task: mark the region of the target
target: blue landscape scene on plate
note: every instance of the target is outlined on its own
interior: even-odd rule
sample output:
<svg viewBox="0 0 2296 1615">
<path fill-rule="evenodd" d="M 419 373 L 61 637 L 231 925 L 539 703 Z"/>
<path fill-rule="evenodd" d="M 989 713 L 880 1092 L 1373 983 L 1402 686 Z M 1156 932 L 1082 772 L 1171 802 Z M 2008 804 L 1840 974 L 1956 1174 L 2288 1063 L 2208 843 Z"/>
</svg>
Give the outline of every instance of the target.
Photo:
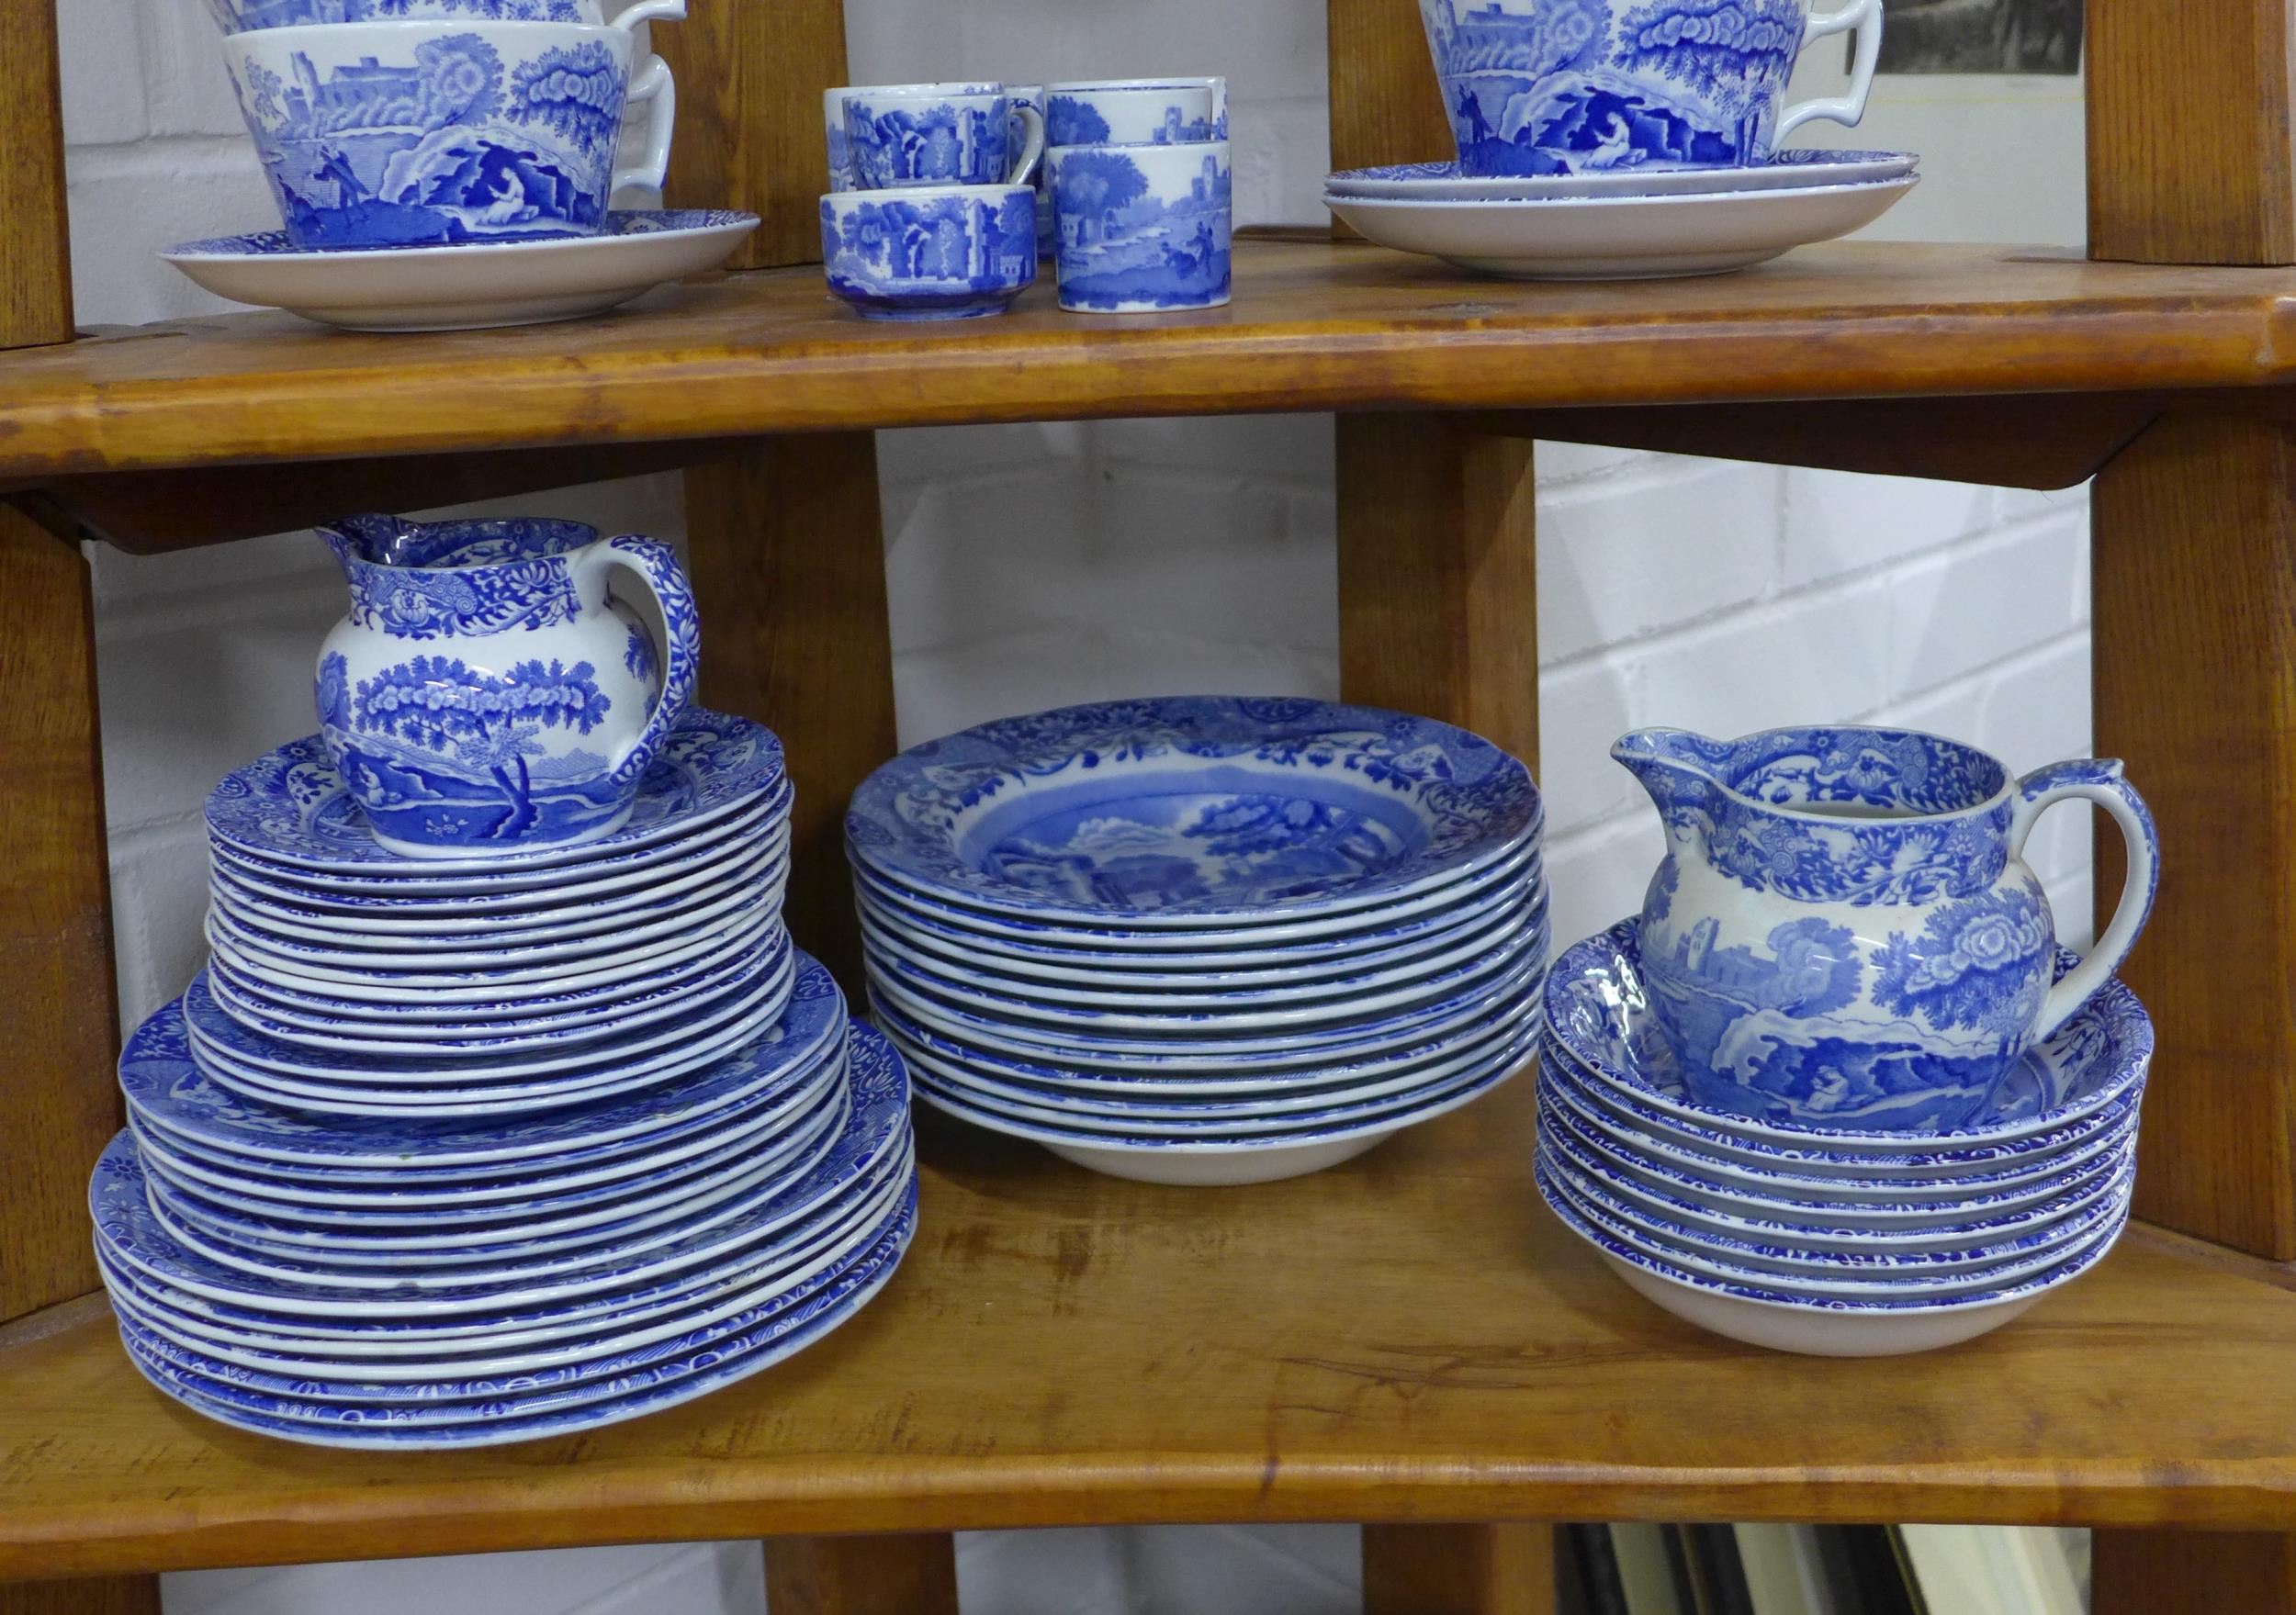
<svg viewBox="0 0 2296 1615">
<path fill-rule="evenodd" d="M 1063 307 L 1090 310 L 1204 308 L 1226 302 L 1232 287 L 1232 173 L 1222 147 L 1182 148 L 1156 154 L 1166 160 L 1151 165 L 1130 151 L 1114 147 L 1061 151 L 1052 174 Z M 1186 179 L 1176 184 L 1157 182 L 1174 170 L 1171 159 L 1185 159 Z"/>
<path fill-rule="evenodd" d="M 1800 0 L 1420 0 L 1464 171 L 1477 175 L 1572 174 L 1634 166 L 1730 166 L 1766 161 L 1776 105 L 1804 43 L 1808 5 Z"/>
<path fill-rule="evenodd" d="M 1015 150 L 1009 97 L 1000 95 L 953 95 L 940 100 L 872 102 L 858 95 L 847 101 L 847 155 L 863 190 L 907 185 L 992 185 L 1005 183 Z"/>
<path fill-rule="evenodd" d="M 869 318 L 892 320 L 947 320 L 1001 312 L 1037 276 L 1036 194 L 1028 186 L 1012 186 L 972 196 L 937 192 L 846 194 L 825 197 L 821 207 L 824 260 L 830 288 Z"/>
<path fill-rule="evenodd" d="M 292 53 L 290 78 L 266 66 L 252 48 L 240 53 L 233 75 L 260 157 L 277 197 L 289 237 L 301 246 L 384 246 L 591 233 L 603 224 L 627 82 L 627 62 L 600 39 L 565 44 L 507 59 L 490 37 L 474 32 L 424 39 L 406 63 L 387 64 L 371 55 L 321 70 L 304 50 Z"/>
</svg>

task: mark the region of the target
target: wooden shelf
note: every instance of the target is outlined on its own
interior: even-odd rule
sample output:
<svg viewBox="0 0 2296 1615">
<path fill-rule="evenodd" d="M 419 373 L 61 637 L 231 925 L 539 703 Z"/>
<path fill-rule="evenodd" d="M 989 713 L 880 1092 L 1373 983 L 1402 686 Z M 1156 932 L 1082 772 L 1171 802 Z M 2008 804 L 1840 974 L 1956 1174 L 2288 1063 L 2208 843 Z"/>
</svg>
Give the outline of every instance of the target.
<svg viewBox="0 0 2296 1615">
<path fill-rule="evenodd" d="M 283 315 L 233 316 L 97 334 L 58 347 L 0 353 L 0 477 L 23 481 L 74 474 L 996 421 L 1369 408 L 1494 409 L 1659 403 L 2262 387 L 2296 375 L 2296 272 L 2093 264 L 2057 252 L 1858 243 L 1808 249 L 1744 275 L 1586 286 L 1503 284 L 1361 244 L 1291 240 L 1244 243 L 1231 308 L 1149 318 L 1063 316 L 1041 285 L 1011 317 L 925 328 L 862 322 L 826 297 L 817 269 L 756 272 L 670 289 L 619 315 L 562 325 L 426 336 L 358 336 L 323 331 Z"/>
<path fill-rule="evenodd" d="M 375 1456 L 298 1448 L 227 1430 L 163 1400 L 127 1364 L 98 1300 L 26 1321 L 0 1347 L 0 1576 L 417 1554 L 608 1542 L 1125 1521 L 1594 1518 L 2188 1523 L 2289 1530 L 2296 1517 L 2296 1298 L 2279 1270 L 2141 1229 L 2097 1272 L 1987 1340 L 1917 1360 L 1829 1363 L 1741 1348 L 1695 1332 L 1636 1298 L 1539 1206 L 1529 1179 L 1532 1085 L 1526 1080 L 1337 1172 L 1294 1183 L 1229 1192 L 1157 1190 L 1089 1176 L 1030 1148 L 954 1127 L 932 1132 L 921 1239 L 887 1294 L 843 1332 L 789 1363 L 690 1406 L 583 1438 L 475 1453 Z"/>
</svg>

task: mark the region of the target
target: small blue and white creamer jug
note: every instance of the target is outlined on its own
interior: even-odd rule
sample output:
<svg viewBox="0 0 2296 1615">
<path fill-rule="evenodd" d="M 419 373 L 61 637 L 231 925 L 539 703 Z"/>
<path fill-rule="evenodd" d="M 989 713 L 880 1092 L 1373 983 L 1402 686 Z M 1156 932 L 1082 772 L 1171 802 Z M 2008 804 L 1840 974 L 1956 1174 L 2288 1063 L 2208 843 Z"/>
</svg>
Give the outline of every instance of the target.
<svg viewBox="0 0 2296 1615">
<path fill-rule="evenodd" d="M 350 583 L 352 611 L 328 635 L 320 658 L 316 698 L 326 747 L 381 845 L 411 858 L 445 858 L 579 843 L 613 833 L 629 818 L 642 777 L 692 698 L 698 666 L 699 625 L 691 586 L 669 545 L 636 535 L 602 540 L 593 527 L 546 519 L 429 523 L 361 515 L 321 528 Z M 643 610 L 609 598 L 609 587 L 625 588 Z"/>
<path fill-rule="evenodd" d="M 2079 1010 L 2122 963 L 2148 919 L 2156 882 L 2156 836 L 2149 812 L 2115 761 L 2068 761 L 2018 779 L 1991 755 L 1946 739 L 1900 729 L 1817 728 L 1772 731 L 1725 743 L 1671 729 L 1630 733 L 1612 751 L 1658 803 L 1670 847 L 1645 900 L 1638 945 L 1653 1009 L 1696 1100 L 1717 1110 L 1766 1121 L 1872 1130 L 1929 1131 L 1956 1126 L 1978 1112 L 2011 1064 Z M 2116 914 L 2089 957 L 2054 983 L 2055 925 L 2042 885 L 2020 858 L 2031 830 L 2046 809 L 2072 800 L 2099 803 L 2128 841 L 2128 884 Z"/>
</svg>

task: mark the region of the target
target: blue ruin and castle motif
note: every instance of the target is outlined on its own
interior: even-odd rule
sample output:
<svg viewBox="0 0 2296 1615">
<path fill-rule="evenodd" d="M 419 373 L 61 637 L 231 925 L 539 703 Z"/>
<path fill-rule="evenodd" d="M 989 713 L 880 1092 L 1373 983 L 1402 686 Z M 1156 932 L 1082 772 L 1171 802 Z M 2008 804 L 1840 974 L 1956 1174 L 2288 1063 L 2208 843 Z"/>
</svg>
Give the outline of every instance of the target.
<svg viewBox="0 0 2296 1615">
<path fill-rule="evenodd" d="M 1229 300 L 1232 280 L 1232 175 L 1226 144 L 1217 143 L 1161 148 L 1078 148 L 1053 151 L 1052 187 L 1057 229 L 1061 303 L 1064 309 L 1094 311 L 1126 311 L 1215 307 Z"/>
<path fill-rule="evenodd" d="M 921 185 L 988 185 L 1006 184 L 1018 151 L 1010 97 L 993 87 L 974 86 L 942 96 L 852 95 L 846 100 L 846 156 L 863 190 Z"/>
<path fill-rule="evenodd" d="M 1479 175 L 1574 174 L 1626 167 L 1743 166 L 1769 159 L 1777 107 L 1808 29 L 1807 0 L 1420 0 L 1463 172 Z"/>
<path fill-rule="evenodd" d="M 1612 753 L 1649 791 L 1667 830 L 1668 854 L 1653 879 L 1641 916 L 1640 959 L 1655 1016 L 1700 1104 L 1761 1119 L 1887 1130 L 1952 1127 L 1978 1111 L 2020 1055 L 2080 1007 L 2127 954 L 2149 910 L 2155 845 L 2148 816 L 2112 763 L 2065 764 L 2020 781 L 1986 753 L 1931 735 L 1884 729 L 1795 729 L 1719 742 L 1673 730 L 1629 734 Z M 2095 955 L 2055 987 L 2056 931 L 2043 887 L 2020 858 L 2028 833 L 2046 807 L 2077 797 L 2107 804 L 2131 834 L 2132 896 Z"/>
<path fill-rule="evenodd" d="M 966 318 L 1000 312 L 1035 279 L 1037 265 L 1036 193 L 1026 185 L 834 194 L 822 199 L 821 211 L 824 259 L 830 289 L 869 318 L 925 320 Z"/>
<path fill-rule="evenodd" d="M 262 162 L 278 199 L 289 238 L 299 247 L 407 245 L 592 233 L 603 224 L 629 74 L 627 36 L 600 37 L 598 30 L 553 30 L 560 41 L 518 52 L 515 33 L 495 24 L 490 31 L 441 32 L 409 43 L 388 62 L 346 39 L 343 61 L 325 61 L 322 48 L 295 49 L 279 62 L 269 40 L 308 41 L 312 36 L 255 33 L 229 39 L 228 62 Z"/>
<path fill-rule="evenodd" d="M 1126 143 L 1090 97 L 1077 95 L 1053 95 L 1045 107 L 1048 146 Z M 1145 132 L 1146 143 L 1159 145 L 1198 144 L 1226 139 L 1225 128 L 1202 112 L 1194 113 L 1179 105 L 1165 105 L 1159 118 Z"/>
<path fill-rule="evenodd" d="M 609 833 L 628 817 L 641 777 L 690 700 L 698 655 L 698 626 L 691 589 L 668 546 L 633 536 L 604 541 L 580 523 L 535 520 L 426 524 L 362 516 L 322 530 L 351 587 L 351 610 L 322 647 L 316 692 L 324 741 L 341 776 L 383 844 L 413 856 L 579 841 Z M 636 611 L 607 597 L 609 577 L 633 578 L 658 611 L 670 640 L 659 655 Z"/>
<path fill-rule="evenodd" d="M 597 25 L 603 19 L 597 0 L 208 0 L 209 9 L 223 31 L 227 34 L 288 27 L 432 18 L 550 22 Z"/>
</svg>

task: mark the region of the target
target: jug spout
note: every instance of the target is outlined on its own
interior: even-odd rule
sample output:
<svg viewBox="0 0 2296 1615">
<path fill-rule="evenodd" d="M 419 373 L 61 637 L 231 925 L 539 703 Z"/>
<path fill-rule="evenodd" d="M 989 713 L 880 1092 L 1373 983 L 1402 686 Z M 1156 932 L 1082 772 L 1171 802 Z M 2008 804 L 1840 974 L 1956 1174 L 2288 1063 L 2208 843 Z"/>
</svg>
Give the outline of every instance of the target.
<svg viewBox="0 0 2296 1615">
<path fill-rule="evenodd" d="M 1728 755 L 1729 746 L 1690 732 L 1674 729 L 1646 729 L 1630 733 L 1617 740 L 1610 756 L 1637 777 L 1671 829 L 1693 815 L 1711 818 L 1713 800 L 1725 786 L 1716 763 Z"/>
<path fill-rule="evenodd" d="M 337 519 L 315 529 L 329 547 L 347 578 L 354 578 L 355 568 L 362 563 L 384 563 L 400 525 L 396 519 L 382 515 L 358 515 Z"/>
</svg>

